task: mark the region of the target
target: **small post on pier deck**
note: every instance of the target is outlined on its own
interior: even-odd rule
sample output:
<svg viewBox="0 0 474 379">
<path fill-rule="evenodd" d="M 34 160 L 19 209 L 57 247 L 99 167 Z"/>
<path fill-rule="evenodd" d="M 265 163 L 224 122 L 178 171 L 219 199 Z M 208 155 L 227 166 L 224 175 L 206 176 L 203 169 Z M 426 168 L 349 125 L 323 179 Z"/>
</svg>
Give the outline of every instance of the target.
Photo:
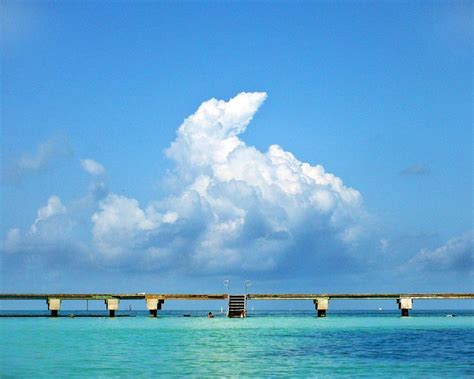
<svg viewBox="0 0 474 379">
<path fill-rule="evenodd" d="M 398 307 L 400 310 L 401 308 L 401 315 L 402 317 L 406 317 L 409 316 L 409 310 L 413 309 L 412 308 L 413 299 L 411 298 L 399 298 L 401 299 L 397 299 Z"/>
<path fill-rule="evenodd" d="M 61 299 L 55 298 L 48 298 L 47 300 L 48 308 L 51 312 L 51 317 L 57 317 L 59 312 L 61 303 Z"/>
<path fill-rule="evenodd" d="M 328 308 L 329 300 L 329 298 L 325 297 L 321 298 L 317 298 L 313 300 L 315 307 L 315 308 L 317 311 L 317 316 L 320 317 L 326 317 L 326 312 Z"/>
<path fill-rule="evenodd" d="M 157 311 L 160 310 L 161 310 L 161 306 L 164 302 L 165 301 L 160 299 L 154 298 L 146 298 L 146 303 L 148 311 L 149 310 L 151 318 L 152 317 L 157 317 Z"/>
<path fill-rule="evenodd" d="M 117 298 L 110 298 L 105 300 L 106 307 L 109 312 L 109 316 L 111 317 L 115 317 L 115 313 L 117 309 L 118 311 L 119 305 L 119 299 Z"/>
</svg>

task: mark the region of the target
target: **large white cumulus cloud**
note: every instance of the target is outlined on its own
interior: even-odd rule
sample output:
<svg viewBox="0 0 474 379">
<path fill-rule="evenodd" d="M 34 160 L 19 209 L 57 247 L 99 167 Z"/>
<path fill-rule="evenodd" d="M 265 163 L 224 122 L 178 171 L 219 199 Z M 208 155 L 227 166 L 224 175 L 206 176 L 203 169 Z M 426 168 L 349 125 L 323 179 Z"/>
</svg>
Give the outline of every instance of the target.
<svg viewBox="0 0 474 379">
<path fill-rule="evenodd" d="M 99 250 L 104 253 L 111 256 L 116 256 L 121 254 L 129 248 L 133 248 L 138 245 L 138 239 L 143 238 L 143 233 L 156 228 L 157 224 L 153 217 L 148 215 L 140 208 L 137 200 L 114 194 L 110 194 L 104 200 L 100 202 L 100 211 L 96 213 L 91 217 L 94 225 L 93 234 L 95 242 Z"/>
<path fill-rule="evenodd" d="M 301 162 L 291 153 L 276 145 L 271 145 L 265 153 L 247 145 L 238 137 L 244 131 L 266 98 L 266 93 L 241 93 L 227 101 L 213 99 L 203 102 L 195 113 L 187 118 L 177 131 L 177 137 L 165 154 L 176 163 L 175 179 L 180 189 L 173 195 L 142 208 L 136 200 L 111 194 L 101 201 L 100 208 L 92 217 L 94 241 L 98 250 L 107 258 L 130 256 L 154 265 L 166 266 L 180 264 L 190 268 L 207 271 L 227 269 L 275 269 L 289 258 L 296 259 L 311 256 L 324 256 L 329 245 L 342 249 L 356 240 L 363 228 L 364 212 L 360 193 L 354 189 L 346 187 L 340 178 L 325 171 L 322 166 Z"/>
</svg>

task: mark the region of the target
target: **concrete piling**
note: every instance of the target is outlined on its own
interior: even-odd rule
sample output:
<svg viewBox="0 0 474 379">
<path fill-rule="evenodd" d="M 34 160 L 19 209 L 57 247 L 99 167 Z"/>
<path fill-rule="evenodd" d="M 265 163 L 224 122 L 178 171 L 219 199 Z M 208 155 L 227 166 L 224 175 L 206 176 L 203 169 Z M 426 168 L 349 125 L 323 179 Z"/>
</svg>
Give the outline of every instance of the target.
<svg viewBox="0 0 474 379">
<path fill-rule="evenodd" d="M 401 299 L 397 299 L 398 307 L 400 310 L 401 308 L 401 316 L 404 317 L 408 317 L 409 315 L 409 310 L 413 309 L 412 308 L 413 300 L 412 298 L 399 298 Z"/>
<path fill-rule="evenodd" d="M 118 309 L 120 300 L 117 298 L 108 298 L 110 299 L 105 299 L 105 301 L 106 307 L 109 312 L 109 316 L 111 317 L 115 317 L 115 313 Z"/>
<path fill-rule="evenodd" d="M 157 317 L 158 313 L 156 312 L 161 309 L 161 306 L 164 302 L 165 301 L 157 298 L 146 298 L 146 303 L 148 311 L 149 310 L 151 318 L 152 317 Z"/>
<path fill-rule="evenodd" d="M 313 300 L 315 307 L 315 308 L 317 311 L 317 317 L 326 317 L 326 312 L 328 308 L 329 302 L 329 298 L 325 297 L 320 297 L 322 298 L 317 298 Z"/>
<path fill-rule="evenodd" d="M 61 303 L 61 299 L 55 298 L 48 298 L 47 300 L 48 308 L 51 312 L 51 317 L 57 317 L 59 312 Z"/>
</svg>

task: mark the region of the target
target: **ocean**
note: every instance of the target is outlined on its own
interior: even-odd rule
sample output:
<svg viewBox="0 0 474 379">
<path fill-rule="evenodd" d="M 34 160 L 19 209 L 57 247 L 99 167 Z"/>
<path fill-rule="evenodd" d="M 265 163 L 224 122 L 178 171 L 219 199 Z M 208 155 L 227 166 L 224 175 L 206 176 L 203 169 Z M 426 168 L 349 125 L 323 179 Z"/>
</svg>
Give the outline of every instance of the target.
<svg viewBox="0 0 474 379">
<path fill-rule="evenodd" d="M 118 312 L 131 317 L 103 318 L 76 317 L 42 318 L 0 317 L 1 354 L 0 359 L 0 378 L 43 377 L 181 377 L 378 377 L 414 377 L 474 378 L 474 311 L 412 311 L 413 316 L 402 318 L 395 311 L 371 312 L 356 311 L 348 312 L 334 310 L 325 318 L 316 318 L 313 311 L 291 311 L 251 312 L 246 319 L 229 319 L 218 313 L 214 319 L 208 319 L 204 311 L 161 311 L 158 319 L 149 318 L 146 312 Z M 47 312 L 10 312 L 17 314 L 41 315 Z M 72 311 L 78 315 L 86 312 Z M 445 317 L 454 313 L 457 317 Z"/>
</svg>

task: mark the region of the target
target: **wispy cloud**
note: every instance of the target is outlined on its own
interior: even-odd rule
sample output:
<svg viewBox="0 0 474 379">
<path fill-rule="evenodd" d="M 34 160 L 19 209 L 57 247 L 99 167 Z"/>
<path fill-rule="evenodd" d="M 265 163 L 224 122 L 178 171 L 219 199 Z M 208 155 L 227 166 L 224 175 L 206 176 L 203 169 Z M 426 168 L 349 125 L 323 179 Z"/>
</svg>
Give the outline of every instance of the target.
<svg viewBox="0 0 474 379">
<path fill-rule="evenodd" d="M 5 162 L 2 167 L 2 181 L 17 183 L 22 181 L 28 175 L 36 173 L 45 169 L 55 161 L 72 155 L 72 150 L 66 139 L 54 138 L 41 143 L 37 146 L 36 151 L 32 153 L 23 153 L 18 158 Z"/>
<path fill-rule="evenodd" d="M 81 165 L 84 170 L 91 175 L 96 176 L 101 176 L 105 174 L 105 169 L 103 165 L 92 159 L 84 159 L 82 160 L 81 161 Z"/>
<path fill-rule="evenodd" d="M 38 230 L 38 224 L 46 221 L 57 215 L 66 213 L 66 207 L 62 204 L 61 199 L 57 196 L 51 196 L 48 200 L 47 205 L 39 209 L 37 218 L 31 228 L 32 232 L 36 233 Z"/>
<path fill-rule="evenodd" d="M 422 249 L 410 260 L 409 264 L 412 265 L 418 269 L 428 271 L 444 271 L 467 272 L 474 272 L 474 231 L 469 231 L 462 235 L 453 238 L 449 240 L 444 244 L 435 249 Z"/>
<path fill-rule="evenodd" d="M 87 250 L 84 243 L 79 240 L 74 234 L 74 229 L 76 222 L 66 207 L 58 196 L 52 196 L 48 199 L 47 204 L 38 209 L 36 218 L 29 228 L 25 230 L 18 228 L 9 229 L 1 245 L 4 256 L 3 258 L 15 264 L 30 265 L 33 261 L 37 265 L 51 265 L 55 266 L 65 264 L 68 266 L 72 265 L 76 262 L 87 260 Z"/>
<path fill-rule="evenodd" d="M 431 172 L 430 171 L 428 167 L 422 164 L 414 164 L 412 165 L 407 167 L 400 171 L 399 174 L 403 176 L 420 176 L 427 175 Z"/>
</svg>

